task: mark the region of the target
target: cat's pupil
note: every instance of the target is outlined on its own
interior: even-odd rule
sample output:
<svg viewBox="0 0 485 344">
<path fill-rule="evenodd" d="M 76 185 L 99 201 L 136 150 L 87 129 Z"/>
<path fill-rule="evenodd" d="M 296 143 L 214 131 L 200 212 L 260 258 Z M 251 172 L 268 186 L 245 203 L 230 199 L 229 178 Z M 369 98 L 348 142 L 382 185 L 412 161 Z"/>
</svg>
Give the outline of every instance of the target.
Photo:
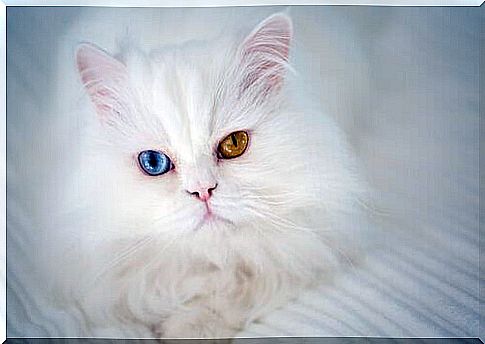
<svg viewBox="0 0 485 344">
<path fill-rule="evenodd" d="M 234 133 L 232 133 L 231 136 L 232 142 L 235 147 L 237 147 L 237 141 L 236 137 Z"/>
<path fill-rule="evenodd" d="M 155 154 L 150 154 L 149 157 L 149 165 L 152 167 L 156 167 L 159 161 L 156 156 Z"/>
</svg>

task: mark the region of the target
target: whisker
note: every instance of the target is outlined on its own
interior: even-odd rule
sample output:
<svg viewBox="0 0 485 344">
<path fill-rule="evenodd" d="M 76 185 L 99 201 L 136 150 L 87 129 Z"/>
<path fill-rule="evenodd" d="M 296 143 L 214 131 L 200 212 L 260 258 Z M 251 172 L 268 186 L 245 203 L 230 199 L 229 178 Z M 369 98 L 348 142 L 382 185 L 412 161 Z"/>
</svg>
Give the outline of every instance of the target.
<svg viewBox="0 0 485 344">
<path fill-rule="evenodd" d="M 121 262 L 129 257 L 137 251 L 142 247 L 154 240 L 153 234 L 152 236 L 147 236 L 142 239 L 138 241 L 133 245 L 129 246 L 128 249 L 123 251 L 113 259 L 105 266 L 101 270 L 94 278 L 93 283 L 96 283 L 107 271 L 112 269 L 118 265 Z"/>
<path fill-rule="evenodd" d="M 124 250 L 110 261 L 103 267 L 100 270 L 95 276 L 92 283 L 93 285 L 109 271 L 115 268 L 121 263 L 129 258 L 138 252 L 142 248 L 154 241 L 158 237 L 167 231 L 154 231 L 154 234 L 148 235 L 143 238 L 135 243 Z M 181 207 L 171 213 L 177 215 L 168 218 L 168 221 L 175 221 L 184 217 L 178 212 L 184 207 Z M 159 221 L 163 219 L 167 223 L 167 216 L 160 216 L 159 218 L 155 218 L 148 226 L 153 226 Z M 167 247 L 177 238 L 173 238 L 165 247 Z"/>
<path fill-rule="evenodd" d="M 261 217 L 270 216 L 273 225 L 279 225 L 287 229 L 295 229 L 304 231 L 309 234 L 314 235 L 320 240 L 326 243 L 327 247 L 331 250 L 336 251 L 336 255 L 342 257 L 349 265 L 353 270 L 355 267 L 351 258 L 340 248 L 334 243 L 330 242 L 330 240 L 324 236 L 317 233 L 315 229 L 299 226 L 294 224 L 290 221 L 284 219 L 276 215 L 269 212 L 261 213 L 255 209 L 248 209 L 254 214 L 261 216 Z M 334 232 L 336 231 L 325 230 L 324 233 Z M 318 232 L 322 232 L 321 230 Z"/>
<path fill-rule="evenodd" d="M 315 229 L 310 228 L 301 226 L 298 225 L 271 212 L 270 210 L 266 209 L 264 213 L 262 213 L 257 209 L 253 206 L 249 205 L 247 209 L 262 218 L 268 218 L 273 222 L 271 223 L 287 229 L 298 230 L 305 232 L 311 233 L 315 234 Z"/>
</svg>

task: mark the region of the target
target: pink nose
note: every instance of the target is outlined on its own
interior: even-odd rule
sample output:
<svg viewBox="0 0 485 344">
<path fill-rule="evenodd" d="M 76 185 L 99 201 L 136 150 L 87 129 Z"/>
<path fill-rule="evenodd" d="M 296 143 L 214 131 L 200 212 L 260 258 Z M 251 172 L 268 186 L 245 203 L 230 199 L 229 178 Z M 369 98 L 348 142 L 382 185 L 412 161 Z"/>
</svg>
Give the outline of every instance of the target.
<svg viewBox="0 0 485 344">
<path fill-rule="evenodd" d="M 192 191 L 186 190 L 188 193 L 196 197 L 202 201 L 207 201 L 212 195 L 213 191 L 217 188 L 218 184 L 217 183 L 212 187 L 200 187 L 199 189 Z"/>
</svg>

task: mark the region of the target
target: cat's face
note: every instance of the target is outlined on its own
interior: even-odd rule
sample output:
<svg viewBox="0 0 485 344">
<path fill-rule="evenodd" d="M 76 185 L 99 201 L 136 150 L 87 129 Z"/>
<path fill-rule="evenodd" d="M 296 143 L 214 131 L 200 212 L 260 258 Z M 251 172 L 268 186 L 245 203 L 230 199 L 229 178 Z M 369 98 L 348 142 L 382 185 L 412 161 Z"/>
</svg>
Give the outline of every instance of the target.
<svg viewBox="0 0 485 344">
<path fill-rule="evenodd" d="M 265 20 L 244 40 L 232 46 L 225 44 L 196 44 L 162 50 L 147 55 L 133 50 L 123 56 L 122 63 L 91 45 L 82 45 L 77 52 L 77 62 L 82 80 L 98 114 L 101 135 L 109 144 L 93 153 L 100 156 L 98 162 L 110 166 L 109 170 L 100 168 L 99 197 L 105 196 L 110 200 L 102 211 L 133 232 L 143 231 L 174 234 L 241 230 L 266 231 L 296 230 L 298 221 L 294 216 L 308 204 L 316 202 L 319 191 L 312 180 L 308 162 L 301 152 L 311 153 L 312 142 L 302 136 L 295 124 L 297 119 L 290 117 L 285 109 L 283 94 L 292 28 L 290 18 L 280 13 Z"/>
</svg>

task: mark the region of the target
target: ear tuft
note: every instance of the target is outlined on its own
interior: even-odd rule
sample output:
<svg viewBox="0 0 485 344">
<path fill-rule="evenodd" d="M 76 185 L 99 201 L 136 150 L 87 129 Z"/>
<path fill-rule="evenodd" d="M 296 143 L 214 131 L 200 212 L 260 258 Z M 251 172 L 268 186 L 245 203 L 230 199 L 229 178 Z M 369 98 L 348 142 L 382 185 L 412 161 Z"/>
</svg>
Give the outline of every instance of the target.
<svg viewBox="0 0 485 344">
<path fill-rule="evenodd" d="M 244 50 L 246 54 L 257 53 L 273 55 L 284 60 L 288 60 L 289 51 L 289 47 L 293 31 L 290 17 L 282 13 L 276 13 L 262 21 L 252 32 L 246 39 L 244 43 Z"/>
<path fill-rule="evenodd" d="M 287 68 L 289 55 L 289 50 L 293 32 L 292 22 L 290 17 L 283 13 L 276 13 L 261 22 L 248 36 L 243 43 L 242 48 L 242 60 L 246 73 L 243 85 L 243 90 L 253 86 L 262 87 L 266 93 L 280 88 Z"/>
<path fill-rule="evenodd" d="M 90 43 L 83 43 L 78 46 L 76 53 L 76 61 L 81 80 L 95 107 L 98 114 L 102 120 L 107 120 L 114 114 L 119 116 L 122 110 L 123 104 L 121 100 L 126 93 L 126 89 L 128 86 L 128 77 L 126 67 L 120 62 L 101 49 Z"/>
</svg>

